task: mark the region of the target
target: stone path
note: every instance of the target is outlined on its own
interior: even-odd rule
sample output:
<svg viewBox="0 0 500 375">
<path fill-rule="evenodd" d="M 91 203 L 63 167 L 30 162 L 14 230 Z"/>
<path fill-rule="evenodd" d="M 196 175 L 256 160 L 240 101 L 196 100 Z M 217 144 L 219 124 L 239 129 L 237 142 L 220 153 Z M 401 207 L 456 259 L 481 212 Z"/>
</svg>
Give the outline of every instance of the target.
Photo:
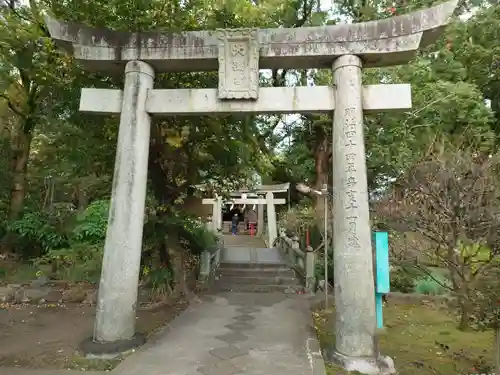
<svg viewBox="0 0 500 375">
<path fill-rule="evenodd" d="M 112 373 L 123 375 L 165 375 L 231 375 L 235 374 L 256 375 L 307 375 L 325 375 L 325 369 L 313 325 L 307 297 L 300 295 L 288 295 L 281 293 L 223 293 L 212 296 L 202 297 L 202 302 L 194 303 L 154 340 L 121 363 Z"/>
<path fill-rule="evenodd" d="M 227 248 L 243 247 L 264 248 L 266 247 L 265 241 L 261 237 L 245 235 L 246 234 L 239 234 L 237 235 L 223 235 L 224 246 Z"/>
<path fill-rule="evenodd" d="M 84 372 L 76 370 L 41 370 L 37 369 L 15 368 L 0 368 L 0 374 L 3 375 L 101 375 L 108 374 L 105 372 L 86 371 Z"/>
<path fill-rule="evenodd" d="M 228 263 L 252 264 L 256 263 L 263 264 L 286 264 L 277 250 L 273 248 L 269 248 L 261 247 L 262 248 L 246 247 L 227 247 L 221 250 L 221 262 Z"/>
</svg>

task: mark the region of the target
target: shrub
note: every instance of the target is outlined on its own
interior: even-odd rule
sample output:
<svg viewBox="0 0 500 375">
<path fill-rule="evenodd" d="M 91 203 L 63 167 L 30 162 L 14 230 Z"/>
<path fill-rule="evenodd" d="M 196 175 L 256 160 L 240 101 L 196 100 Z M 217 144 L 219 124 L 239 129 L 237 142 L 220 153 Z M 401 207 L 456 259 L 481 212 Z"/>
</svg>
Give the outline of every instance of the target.
<svg viewBox="0 0 500 375">
<path fill-rule="evenodd" d="M 320 253 L 315 268 L 315 276 L 316 280 L 324 280 L 325 278 L 324 250 L 320 250 Z M 328 253 L 328 259 L 327 263 L 328 273 L 328 283 L 333 286 L 334 284 L 334 271 L 333 254 L 333 250 L 330 249 Z"/>
<path fill-rule="evenodd" d="M 152 289 L 152 299 L 154 300 L 171 293 L 174 280 L 174 276 L 172 270 L 167 267 L 160 267 L 155 269 L 151 269 L 148 267 L 144 267 L 142 273 L 142 277 L 145 282 L 146 286 Z"/>
<path fill-rule="evenodd" d="M 397 268 L 390 273 L 390 280 L 391 290 L 403 293 L 413 293 L 415 286 L 415 282 L 418 277 L 414 271 L 404 267 L 400 267 L 402 268 Z"/>
<path fill-rule="evenodd" d="M 82 280 L 94 282 L 98 280 L 101 270 L 104 247 L 104 242 L 106 234 L 109 203 L 108 201 L 95 201 L 86 208 L 81 214 L 77 215 L 75 226 L 68 236 L 68 241 L 65 247 L 55 247 L 48 250 L 45 255 L 36 260 L 36 264 L 40 266 L 49 264 L 52 265 L 53 277 L 74 281 L 80 281 Z"/>
<path fill-rule="evenodd" d="M 24 215 L 22 219 L 16 221 L 7 226 L 7 230 L 14 235 L 12 241 L 17 253 L 21 256 L 27 258 L 35 256 L 42 256 L 47 253 L 50 249 L 57 249 L 68 245 L 68 239 L 62 230 L 56 227 L 54 218 L 50 215 L 44 212 L 31 212 Z"/>
<path fill-rule="evenodd" d="M 92 203 L 80 214 L 77 217 L 75 226 L 71 234 L 71 240 L 76 243 L 80 242 L 95 243 L 99 243 L 105 240 L 107 227 L 109 207 L 109 201 L 101 200 Z"/>
<path fill-rule="evenodd" d="M 415 292 L 420 294 L 433 295 L 440 295 L 444 294 L 452 289 L 451 283 L 444 275 L 437 271 L 433 271 L 429 271 L 432 276 L 422 274 L 422 276 L 416 281 Z"/>
<path fill-rule="evenodd" d="M 190 216 L 179 216 L 170 222 L 177 226 L 179 230 L 178 233 L 184 247 L 195 255 L 199 255 L 202 251 L 207 250 L 215 251 L 218 241 L 218 237 L 215 233 L 208 229 L 203 221 L 198 218 Z"/>
<path fill-rule="evenodd" d="M 79 243 L 75 243 L 70 247 L 50 250 L 45 256 L 37 259 L 35 263 L 38 267 L 49 264 L 52 265 L 53 274 L 51 276 L 60 280 L 97 282 L 99 279 L 102 265 L 103 249 L 103 244 Z"/>
</svg>

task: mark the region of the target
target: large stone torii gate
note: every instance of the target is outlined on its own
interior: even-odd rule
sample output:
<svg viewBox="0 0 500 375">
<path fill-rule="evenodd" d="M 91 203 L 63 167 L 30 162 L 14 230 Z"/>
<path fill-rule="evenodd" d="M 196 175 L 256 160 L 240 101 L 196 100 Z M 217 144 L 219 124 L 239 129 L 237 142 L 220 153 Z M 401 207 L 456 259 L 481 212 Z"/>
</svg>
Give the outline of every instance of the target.
<svg viewBox="0 0 500 375">
<path fill-rule="evenodd" d="M 135 320 L 145 203 L 150 133 L 150 115 L 183 115 L 223 113 L 313 113 L 334 111 L 333 131 L 334 243 L 336 322 L 336 346 L 331 356 L 347 369 L 368 373 L 378 373 L 382 358 L 376 351 L 374 340 L 376 330 L 373 269 L 363 129 L 363 112 L 411 108 L 410 85 L 362 85 L 362 68 L 389 66 L 409 62 L 418 49 L 434 42 L 450 19 L 458 1 L 453 0 L 422 11 L 378 21 L 355 24 L 291 29 L 243 29 L 170 33 L 126 33 L 95 29 L 50 19 L 46 21 L 51 36 L 57 44 L 68 51 L 89 71 L 125 73 L 124 90 L 82 89 L 80 111 L 105 114 L 121 114 L 111 203 L 99 293 L 93 343 L 104 351 L 129 347 L 136 343 Z M 325 87 L 299 87 L 259 88 L 259 69 L 286 68 L 292 69 L 331 68 L 333 75 L 333 85 Z M 211 71 L 219 69 L 218 89 L 153 89 L 155 72 L 178 72 Z"/>
</svg>

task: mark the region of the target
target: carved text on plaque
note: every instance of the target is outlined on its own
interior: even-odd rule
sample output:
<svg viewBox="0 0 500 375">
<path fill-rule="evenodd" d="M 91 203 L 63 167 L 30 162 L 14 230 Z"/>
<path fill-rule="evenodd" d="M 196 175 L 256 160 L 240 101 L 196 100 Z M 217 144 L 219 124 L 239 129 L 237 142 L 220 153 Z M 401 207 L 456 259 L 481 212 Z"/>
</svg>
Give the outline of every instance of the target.
<svg viewBox="0 0 500 375">
<path fill-rule="evenodd" d="M 217 31 L 219 40 L 218 49 L 219 74 L 218 95 L 219 99 L 257 99 L 259 87 L 259 54 L 258 29 L 226 29 Z"/>
</svg>

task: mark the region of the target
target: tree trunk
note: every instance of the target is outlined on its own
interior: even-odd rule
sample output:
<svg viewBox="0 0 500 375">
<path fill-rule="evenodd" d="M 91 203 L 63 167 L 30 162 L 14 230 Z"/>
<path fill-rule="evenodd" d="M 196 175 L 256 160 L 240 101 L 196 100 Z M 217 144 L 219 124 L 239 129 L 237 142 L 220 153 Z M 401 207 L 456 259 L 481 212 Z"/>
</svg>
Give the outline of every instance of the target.
<svg viewBox="0 0 500 375">
<path fill-rule="evenodd" d="M 322 191 L 324 185 L 328 184 L 329 176 L 329 156 L 328 152 L 329 150 L 325 132 L 319 132 L 317 140 L 317 145 L 315 151 L 315 170 L 316 174 L 315 187 L 316 191 Z M 317 225 L 320 230 L 324 227 L 325 205 L 325 196 L 315 196 L 315 214 Z"/>
<path fill-rule="evenodd" d="M 9 212 L 8 217 L 10 221 L 14 221 L 20 219 L 22 215 L 26 193 L 26 180 L 27 168 L 30 154 L 32 135 L 20 132 L 16 140 L 12 160 L 12 185 L 11 190 Z"/>
<path fill-rule="evenodd" d="M 470 327 L 470 319 L 472 312 L 472 306 L 468 297 L 464 296 L 459 296 L 460 316 L 460 320 L 458 328 L 461 331 L 467 331 Z"/>
<path fill-rule="evenodd" d="M 465 331 L 470 328 L 470 319 L 473 313 L 473 306 L 471 300 L 471 295 L 470 291 L 471 285 L 471 281 L 467 272 L 463 269 L 463 273 L 464 279 L 459 280 L 459 287 L 458 291 L 459 295 L 460 319 L 458 330 Z"/>
<path fill-rule="evenodd" d="M 328 155 L 327 151 L 323 147 L 316 150 L 315 161 L 315 169 L 316 173 L 315 190 L 322 191 L 324 185 L 328 183 Z M 318 218 L 323 218 L 324 214 L 324 205 L 325 201 L 323 196 L 317 196 L 315 208 L 316 212 Z"/>
<path fill-rule="evenodd" d="M 495 330 L 495 344 L 494 348 L 495 362 L 495 374 L 500 374 L 500 327 L 496 327 Z"/>
<path fill-rule="evenodd" d="M 448 271 L 449 269 L 453 286 L 453 291 L 458 298 L 460 318 L 458 329 L 462 331 L 467 331 L 470 327 L 470 321 L 473 311 L 473 306 L 471 300 L 471 291 L 473 287 L 474 278 L 473 277 L 469 266 L 465 265 L 460 266 L 462 263 L 459 257 L 459 253 L 453 247 L 449 247 L 447 250 Z M 459 273 L 458 269 L 459 267 L 461 271 Z"/>
<path fill-rule="evenodd" d="M 84 185 L 80 182 L 76 187 L 73 194 L 73 203 L 78 211 L 82 212 L 88 207 L 89 199 L 86 189 L 81 186 Z"/>
<path fill-rule="evenodd" d="M 184 267 L 185 260 L 184 257 L 184 250 L 180 244 L 177 230 L 175 228 L 171 228 L 168 232 L 168 256 L 172 263 L 174 274 L 175 284 L 173 293 L 175 297 L 183 296 L 186 298 L 190 299 L 193 295 L 192 291 L 189 288 L 186 278 L 186 273 Z"/>
</svg>

